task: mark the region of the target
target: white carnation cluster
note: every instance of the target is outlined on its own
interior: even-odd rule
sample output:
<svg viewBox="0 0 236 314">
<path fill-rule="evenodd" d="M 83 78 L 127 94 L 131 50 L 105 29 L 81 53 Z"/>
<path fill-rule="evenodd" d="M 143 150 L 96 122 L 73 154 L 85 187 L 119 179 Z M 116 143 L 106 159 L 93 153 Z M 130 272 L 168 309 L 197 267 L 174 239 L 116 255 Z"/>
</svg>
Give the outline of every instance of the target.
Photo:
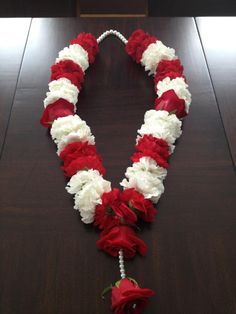
<svg viewBox="0 0 236 314">
<path fill-rule="evenodd" d="M 173 144 L 175 141 L 181 134 L 182 133 L 181 128 L 182 122 L 173 114 L 168 114 L 170 113 L 164 110 L 148 110 L 145 114 L 144 119 L 144 123 L 138 131 L 138 133 L 142 136 L 146 134 L 150 134 L 154 136 L 155 137 L 164 139 L 168 144 Z"/>
<path fill-rule="evenodd" d="M 74 111 L 76 111 L 76 104 L 78 100 L 78 96 L 79 92 L 78 88 L 73 84 L 72 84 L 70 80 L 66 78 L 60 78 L 57 80 L 52 81 L 48 84 L 49 86 L 49 92 L 46 93 L 46 97 L 44 100 L 44 108 L 61 98 L 66 100 L 70 103 L 74 105 Z M 89 62 L 88 53 L 81 45 L 77 44 L 72 44 L 68 46 L 70 47 L 66 47 L 59 52 L 58 58 L 56 58 L 56 63 L 66 60 L 70 60 L 80 66 L 84 72 L 89 68 Z"/>
<path fill-rule="evenodd" d="M 91 144 L 95 144 L 95 140 L 94 137 L 91 132 L 90 128 L 86 123 L 85 121 L 81 119 L 78 115 L 71 115 L 64 117 L 60 117 L 55 120 L 54 121 L 51 128 L 51 134 L 52 138 L 57 145 L 58 147 L 58 154 L 70 143 L 79 141 L 83 142 L 88 141 L 90 145 Z"/>
<path fill-rule="evenodd" d="M 56 64 L 57 63 L 64 60 L 71 60 L 80 66 L 83 70 L 84 72 L 89 67 L 88 54 L 87 52 L 81 45 L 77 44 L 73 44 L 68 47 L 66 47 L 62 50 L 59 52 L 59 56 L 56 60 Z"/>
<path fill-rule="evenodd" d="M 59 78 L 61 79 L 51 81 L 48 85 L 49 87 L 49 92 L 46 93 L 46 97 L 47 96 L 44 100 L 44 107 L 46 107 L 50 104 L 53 103 L 59 99 L 62 98 L 73 104 L 75 109 L 77 108 L 75 106 L 78 100 L 78 96 L 79 92 L 78 88 L 73 84 L 66 78 Z"/>
<path fill-rule="evenodd" d="M 164 45 L 161 41 L 157 40 L 155 43 L 151 43 L 143 53 L 141 60 L 141 64 L 145 67 L 145 71 L 149 71 L 149 75 L 156 75 L 156 70 L 158 65 L 161 60 L 174 60 L 178 58 L 175 54 L 175 50 Z M 185 101 L 185 105 L 186 113 L 190 112 L 189 111 L 189 107 L 191 102 L 191 95 L 188 89 L 188 86 L 185 81 L 183 77 L 178 77 L 174 79 L 170 79 L 170 77 L 165 77 L 163 80 L 158 82 L 156 87 L 157 89 L 157 94 L 159 97 L 165 92 L 172 89 L 174 90 L 177 96 Z"/>
<path fill-rule="evenodd" d="M 162 60 L 171 60 L 176 59 L 175 52 L 175 50 L 164 45 L 161 41 L 157 40 L 156 43 L 154 43 L 150 44 L 144 52 L 143 52 L 141 60 L 141 64 L 145 67 L 145 71 L 149 71 L 149 75 L 155 74 L 158 63 Z"/>
<path fill-rule="evenodd" d="M 126 178 L 121 181 L 120 185 L 126 189 L 129 188 L 133 188 L 143 194 L 145 198 L 150 200 L 154 203 L 157 203 L 161 195 L 164 191 L 163 181 L 167 174 L 167 170 L 157 164 L 155 160 L 150 157 L 141 157 L 138 162 L 134 162 L 132 166 L 128 167 L 125 174 Z M 182 123 L 176 116 L 175 114 L 171 114 L 164 110 L 147 110 L 144 116 L 144 123 L 138 131 L 138 135 L 136 141 L 137 144 L 141 137 L 145 135 L 152 135 L 153 137 L 165 140 L 168 144 L 170 153 L 174 152 L 174 146 L 173 144 L 182 133 L 181 129 Z"/>
<path fill-rule="evenodd" d="M 134 188 L 138 191 L 143 194 L 146 199 L 150 199 L 153 203 L 157 203 L 161 195 L 164 191 L 163 181 L 167 174 L 167 170 L 157 165 L 157 164 L 152 158 L 148 157 L 143 157 L 137 162 L 133 163 L 132 167 L 128 167 L 126 171 L 125 175 L 129 180 L 125 179 L 119 184 L 125 188 Z"/>
<path fill-rule="evenodd" d="M 189 108 L 191 101 L 191 95 L 188 89 L 188 86 L 182 77 L 178 77 L 174 79 L 171 80 L 168 76 L 161 81 L 160 80 L 157 84 L 157 93 L 159 97 L 165 92 L 172 89 L 174 90 L 177 96 L 185 101 L 185 106 L 187 114 L 189 112 Z"/>
<path fill-rule="evenodd" d="M 101 204 L 101 197 L 103 193 L 111 191 L 111 183 L 102 177 L 97 170 L 88 169 L 90 170 L 83 170 L 79 171 L 74 175 L 71 178 L 66 187 L 67 191 L 71 194 L 75 194 L 74 197 L 75 202 L 74 209 L 79 210 L 83 222 L 87 224 L 92 223 L 94 220 L 95 208 L 97 204 Z"/>
</svg>

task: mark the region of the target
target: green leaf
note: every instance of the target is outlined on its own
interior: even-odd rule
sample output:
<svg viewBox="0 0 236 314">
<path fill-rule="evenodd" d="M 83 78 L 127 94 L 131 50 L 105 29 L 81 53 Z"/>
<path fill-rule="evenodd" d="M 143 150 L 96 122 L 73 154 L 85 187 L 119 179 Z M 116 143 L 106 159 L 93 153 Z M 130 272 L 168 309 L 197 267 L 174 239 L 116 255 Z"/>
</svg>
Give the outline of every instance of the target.
<svg viewBox="0 0 236 314">
<path fill-rule="evenodd" d="M 131 277 L 127 277 L 129 280 L 138 286 L 138 285 L 137 281 L 133 278 Z"/>
<path fill-rule="evenodd" d="M 112 290 L 113 287 L 111 283 L 110 285 L 103 290 L 101 294 L 101 298 L 104 299 L 105 299 L 105 295 Z"/>
</svg>

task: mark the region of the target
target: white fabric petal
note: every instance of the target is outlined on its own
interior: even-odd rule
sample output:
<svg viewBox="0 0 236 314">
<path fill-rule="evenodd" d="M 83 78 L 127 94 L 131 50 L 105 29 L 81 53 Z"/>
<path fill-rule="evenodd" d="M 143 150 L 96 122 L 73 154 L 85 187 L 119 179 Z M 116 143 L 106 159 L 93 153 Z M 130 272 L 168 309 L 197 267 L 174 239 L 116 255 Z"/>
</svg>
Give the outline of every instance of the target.
<svg viewBox="0 0 236 314">
<path fill-rule="evenodd" d="M 56 64 L 57 63 L 64 60 L 71 60 L 80 66 L 83 70 L 84 71 L 89 67 L 88 54 L 87 52 L 81 45 L 77 44 L 73 44 L 68 47 L 66 47 L 62 50 L 59 52 L 59 56 L 56 60 Z"/>
<path fill-rule="evenodd" d="M 151 43 L 143 53 L 141 60 L 141 64 L 145 67 L 145 71 L 149 71 L 149 75 L 155 74 L 158 63 L 162 60 L 172 60 L 177 58 L 175 55 L 175 50 L 164 45 L 161 41 L 157 40 L 156 43 Z"/>
<path fill-rule="evenodd" d="M 173 144 L 178 137 L 182 134 L 181 125 L 182 127 L 182 122 L 173 114 L 168 114 L 170 113 L 164 110 L 150 110 L 145 113 L 144 119 L 144 123 L 138 131 L 138 133 L 142 136 L 146 134 L 150 134 L 154 136 L 155 137 L 160 138 L 166 141 L 169 145 Z"/>
<path fill-rule="evenodd" d="M 46 97 L 47 96 L 44 100 L 44 106 L 45 108 L 50 104 L 54 103 L 56 101 L 60 98 L 62 98 L 75 105 L 77 104 L 79 91 L 77 87 L 73 84 L 68 79 L 64 78 L 59 78 L 61 79 L 51 81 L 48 85 L 49 87 L 49 92 L 46 93 Z"/>
<path fill-rule="evenodd" d="M 171 80 L 169 77 L 167 77 L 163 79 L 164 80 L 158 82 L 157 85 L 157 93 L 159 97 L 165 92 L 172 89 L 174 90 L 176 94 L 180 99 L 184 99 L 185 101 L 186 112 L 188 113 L 189 112 L 189 108 L 191 101 L 191 95 L 188 89 L 188 86 L 182 77 L 178 77 L 174 79 Z"/>
</svg>

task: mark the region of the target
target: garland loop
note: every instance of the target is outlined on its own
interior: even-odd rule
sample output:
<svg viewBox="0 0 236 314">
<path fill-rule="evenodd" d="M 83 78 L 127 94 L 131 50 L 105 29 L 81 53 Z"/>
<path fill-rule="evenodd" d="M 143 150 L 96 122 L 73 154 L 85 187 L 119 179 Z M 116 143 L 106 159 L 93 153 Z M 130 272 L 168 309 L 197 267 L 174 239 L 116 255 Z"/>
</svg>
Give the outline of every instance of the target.
<svg viewBox="0 0 236 314">
<path fill-rule="evenodd" d="M 136 313 L 142 313 L 147 304 L 149 298 L 154 295 L 154 291 L 140 287 L 134 279 L 126 276 L 124 260 L 133 259 L 136 254 L 145 255 L 147 251 L 147 245 L 139 237 L 136 231 L 139 219 L 148 222 L 154 221 L 157 211 L 155 205 L 164 191 L 163 181 L 167 175 L 168 157 L 173 153 L 175 140 L 181 135 L 182 119 L 188 114 L 191 101 L 191 97 L 181 63 L 175 54 L 175 50 L 166 46 L 159 40 L 140 29 L 136 29 L 127 40 L 121 33 L 115 30 L 106 31 L 97 39 L 90 33 L 81 33 L 71 41 L 69 46 L 60 51 L 55 63 L 51 67 L 51 79 L 44 103 L 44 109 L 41 119 L 41 124 L 49 128 L 53 140 L 57 146 L 57 153 L 63 164 L 62 169 L 69 180 L 65 189 L 74 196 L 75 209 L 79 211 L 83 222 L 87 224 L 92 224 L 101 230 L 100 238 L 97 242 L 97 247 L 114 257 L 118 257 L 121 279 L 104 291 L 112 290 L 112 309 L 115 314 Z M 147 110 L 144 116 L 144 122 L 138 131 L 134 153 L 131 157 L 132 165 L 125 171 L 125 177 L 120 184 L 124 189 L 111 188 L 111 183 L 104 179 L 105 171 L 101 157 L 97 151 L 94 138 L 88 125 L 75 113 L 79 93 L 83 85 L 85 72 L 89 65 L 93 63 L 99 50 L 99 44 L 109 35 L 117 36 L 125 45 L 125 49 L 129 56 L 137 63 L 142 65 L 154 79 L 154 89 L 157 95 L 153 109 Z"/>
</svg>

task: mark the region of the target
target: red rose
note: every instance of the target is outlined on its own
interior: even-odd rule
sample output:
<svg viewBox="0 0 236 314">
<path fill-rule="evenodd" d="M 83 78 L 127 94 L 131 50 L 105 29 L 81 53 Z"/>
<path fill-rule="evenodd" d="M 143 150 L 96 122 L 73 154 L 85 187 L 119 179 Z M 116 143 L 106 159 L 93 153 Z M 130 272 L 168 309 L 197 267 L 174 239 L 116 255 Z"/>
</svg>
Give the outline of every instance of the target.
<svg viewBox="0 0 236 314">
<path fill-rule="evenodd" d="M 129 188 L 131 189 L 127 189 L 123 190 L 120 197 L 122 201 L 128 203 L 131 208 L 135 209 L 143 220 L 149 222 L 154 221 L 157 211 L 150 200 L 145 199 L 144 196 L 133 188 Z"/>
<path fill-rule="evenodd" d="M 137 151 L 138 152 L 134 153 L 131 157 L 132 162 L 138 162 L 140 158 L 147 156 L 150 157 L 155 160 L 158 165 L 162 167 L 167 168 L 168 164 L 167 160 L 169 156 L 169 147 L 167 142 L 162 139 L 157 138 L 152 136 L 153 135 L 144 135 L 144 136 L 140 138 L 136 146 L 135 147 Z"/>
<path fill-rule="evenodd" d="M 44 126 L 50 128 L 54 120 L 58 118 L 59 117 L 63 117 L 74 114 L 74 105 L 70 103 L 64 99 L 61 98 L 59 99 L 53 103 L 48 105 L 44 110 L 40 120 L 40 123 Z"/>
<path fill-rule="evenodd" d="M 116 187 L 112 191 L 103 193 L 101 198 L 102 202 L 102 204 L 97 205 L 95 211 L 95 217 L 94 224 L 100 228 L 101 229 L 102 229 L 114 226 L 119 224 L 119 217 L 118 217 L 114 214 L 114 210 L 112 208 L 118 201 L 119 203 L 119 191 Z"/>
<path fill-rule="evenodd" d="M 165 110 L 171 113 L 174 113 L 178 118 L 182 118 L 186 116 L 187 114 L 185 108 L 185 101 L 177 96 L 174 90 L 173 91 L 172 89 L 165 92 L 161 95 L 161 97 L 156 98 L 155 103 L 155 109 L 158 110 Z"/>
<path fill-rule="evenodd" d="M 95 145 L 93 145 L 89 144 L 86 140 L 86 142 L 75 142 L 68 144 L 60 154 L 60 158 L 64 161 L 64 166 L 68 166 L 71 162 L 79 157 L 83 156 L 87 156 L 96 155 L 97 153 L 97 151 Z"/>
<path fill-rule="evenodd" d="M 74 84 L 79 90 L 81 89 L 81 85 L 84 81 L 84 73 L 81 67 L 71 60 L 63 60 L 51 66 L 51 80 L 56 80 L 60 78 L 66 78 L 70 80 L 72 84 Z"/>
<path fill-rule="evenodd" d="M 123 224 L 135 225 L 136 220 L 137 222 L 137 217 L 134 211 L 125 203 L 121 201 L 120 196 L 120 191 L 115 187 L 112 191 L 104 193 L 101 198 L 102 200 L 102 204 L 97 205 L 95 211 L 95 220 L 94 224 L 101 229 L 110 228 L 116 225 Z"/>
<path fill-rule="evenodd" d="M 64 165 L 62 168 L 64 172 L 67 177 L 70 177 L 77 173 L 77 171 L 85 169 L 91 169 L 98 170 L 102 176 L 103 175 L 105 174 L 105 170 L 102 164 L 101 159 L 98 155 L 89 155 L 87 156 L 82 156 L 75 159 L 71 161 L 68 165 Z"/>
<path fill-rule="evenodd" d="M 91 64 L 95 61 L 95 57 L 96 55 L 99 51 L 99 47 L 97 41 L 97 39 L 90 33 L 85 33 L 83 32 L 79 34 L 77 38 L 73 39 L 70 43 L 71 44 L 78 44 L 80 45 L 87 51 L 88 55 L 89 63 Z"/>
<path fill-rule="evenodd" d="M 157 38 L 153 36 L 151 36 L 147 33 L 146 33 L 141 29 L 137 29 L 137 30 L 133 32 L 129 38 L 127 43 L 125 47 L 126 52 L 127 52 L 136 63 L 140 63 L 142 56 L 143 53 L 151 43 L 153 43 L 157 41 Z"/>
<path fill-rule="evenodd" d="M 148 299 L 154 295 L 155 293 L 153 290 L 145 288 L 140 288 L 136 282 L 132 280 L 125 278 L 116 283 L 112 290 L 112 309 L 114 312 L 114 314 L 125 314 L 129 313 L 136 314 L 142 314 L 148 303 Z"/>
<path fill-rule="evenodd" d="M 154 82 L 155 92 L 157 89 L 156 87 L 158 82 L 162 80 L 166 77 L 170 77 L 170 79 L 173 79 L 177 77 L 183 77 L 185 80 L 185 78 L 183 75 L 183 67 L 179 59 L 174 59 L 176 60 L 161 60 L 158 64 L 156 69 L 156 73 L 154 77 Z"/>
<path fill-rule="evenodd" d="M 133 229 L 125 225 L 119 225 L 112 228 L 106 229 L 101 233 L 100 239 L 96 243 L 98 247 L 114 257 L 117 257 L 120 249 L 123 249 L 124 253 L 124 257 L 128 259 L 133 258 L 137 252 L 142 255 L 146 255 L 147 248 L 146 244 L 142 240 L 138 238 Z"/>
</svg>

